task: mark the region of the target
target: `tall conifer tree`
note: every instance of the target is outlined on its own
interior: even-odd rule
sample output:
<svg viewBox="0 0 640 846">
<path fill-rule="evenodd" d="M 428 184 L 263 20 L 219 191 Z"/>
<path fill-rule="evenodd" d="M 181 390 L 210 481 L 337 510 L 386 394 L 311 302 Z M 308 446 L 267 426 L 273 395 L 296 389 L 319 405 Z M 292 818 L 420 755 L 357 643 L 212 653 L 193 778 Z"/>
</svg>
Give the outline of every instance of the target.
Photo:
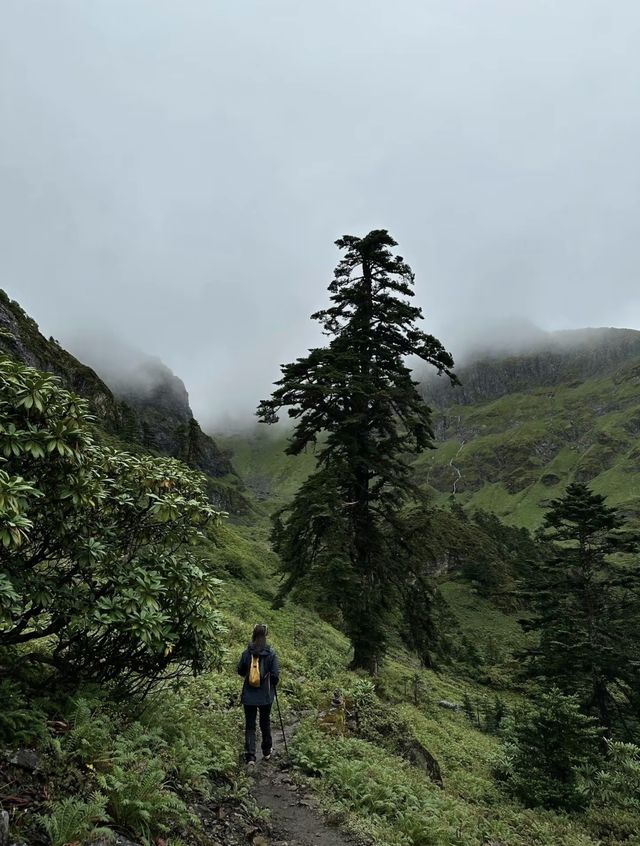
<svg viewBox="0 0 640 846">
<path fill-rule="evenodd" d="M 296 422 L 287 452 L 295 456 L 322 437 L 315 471 L 300 489 L 292 504 L 277 516 L 272 537 L 285 572 L 284 594 L 303 582 L 321 596 L 326 606 L 339 609 L 354 648 L 354 666 L 373 670 L 384 647 L 387 614 L 392 610 L 400 583 L 419 591 L 419 583 L 407 578 L 408 551 L 398 510 L 409 500 L 419 495 L 410 478 L 409 456 L 434 446 L 430 411 L 419 392 L 407 360 L 411 355 L 428 363 L 455 382 L 452 357 L 437 339 L 418 328 L 422 310 L 412 305 L 414 274 L 402 258 L 391 253 L 396 243 L 386 230 L 374 230 L 364 237 L 344 236 L 335 243 L 344 253 L 329 287 L 332 306 L 313 315 L 330 339 L 327 346 L 311 349 L 308 355 L 282 367 L 282 375 L 271 398 L 260 403 L 258 415 L 263 422 L 274 423 L 283 407 Z"/>
<path fill-rule="evenodd" d="M 571 483 L 564 496 L 551 502 L 542 534 L 548 543 L 548 553 L 529 575 L 525 593 L 534 615 L 521 621 L 525 628 L 539 633 L 538 643 L 527 650 L 529 671 L 549 684 L 555 684 L 568 694 L 577 694 L 586 710 L 597 716 L 608 732 L 616 725 L 632 735 L 631 725 L 640 717 L 638 691 L 640 687 L 640 638 L 637 621 L 640 610 L 640 572 L 635 560 L 629 562 L 627 554 L 638 549 L 638 535 L 625 527 L 623 517 L 583 483 Z"/>
</svg>

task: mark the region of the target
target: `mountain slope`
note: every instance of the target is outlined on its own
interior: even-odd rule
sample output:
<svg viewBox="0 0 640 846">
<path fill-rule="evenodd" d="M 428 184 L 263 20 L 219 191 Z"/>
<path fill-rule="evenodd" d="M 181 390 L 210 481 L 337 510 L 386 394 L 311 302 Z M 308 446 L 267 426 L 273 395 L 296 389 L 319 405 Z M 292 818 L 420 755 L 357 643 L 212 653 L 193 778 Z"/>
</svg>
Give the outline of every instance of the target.
<svg viewBox="0 0 640 846">
<path fill-rule="evenodd" d="M 498 399 L 503 396 L 542 387 L 550 387 L 609 375 L 628 362 L 640 359 L 640 332 L 631 329 L 597 328 L 542 333 L 538 339 L 521 348 L 496 352 L 478 350 L 471 359 L 455 369 L 462 381 L 461 386 L 452 387 L 448 381 L 428 374 L 423 379 L 424 392 L 432 406 L 442 409 L 454 405 L 472 405 Z"/>
<path fill-rule="evenodd" d="M 547 347 L 517 356 L 479 361 L 459 371 L 463 386 L 460 390 L 444 390 L 427 383 L 424 392 L 437 409 L 436 422 L 438 449 L 418 457 L 415 463 L 417 479 L 431 488 L 439 500 L 454 494 L 464 503 L 493 510 L 501 516 L 529 527 L 539 524 L 542 506 L 561 492 L 571 480 L 586 482 L 634 516 L 640 515 L 640 483 L 637 438 L 640 428 L 640 331 L 610 329 L 557 334 Z"/>
<path fill-rule="evenodd" d="M 212 438 L 201 430 L 190 409 L 186 389 L 182 381 L 158 360 L 148 359 L 136 364 L 133 370 L 122 379 L 111 381 L 111 387 L 90 367 L 82 363 L 52 338 L 48 340 L 41 334 L 37 323 L 0 289 L 0 350 L 36 368 L 57 375 L 68 388 L 89 400 L 93 411 L 106 432 L 131 444 L 177 458 L 200 470 L 217 482 L 214 496 L 223 507 L 238 506 L 242 498 L 230 488 L 226 489 L 223 481 L 228 475 L 235 479 L 232 464 Z"/>
<path fill-rule="evenodd" d="M 355 838 L 376 846 L 487 846 L 494 843 L 504 846 L 620 846 L 633 843 L 639 816 L 596 803 L 588 812 L 563 813 L 522 807 L 495 776 L 496 763 L 504 756 L 497 715 L 513 714 L 526 697 L 510 650 L 524 642 L 515 618 L 480 594 L 481 583 L 460 578 L 443 586 L 446 602 L 461 630 L 449 625 L 446 640 L 457 660 L 428 671 L 396 638 L 375 682 L 347 670 L 352 651 L 345 636 L 304 605 L 288 601 L 277 609 L 272 605 L 278 589 L 277 563 L 260 514 L 253 525 L 221 525 L 212 539 L 203 535 L 196 549 L 208 571 L 222 579 L 220 606 L 226 627 L 220 672 L 167 685 L 149 694 L 144 704 L 110 698 L 110 688 L 80 687 L 69 699 L 41 683 L 34 694 L 20 675 L 20 685 L 0 685 L 7 717 L 0 706 L 0 729 L 10 727 L 9 747 L 0 749 L 0 775 L 11 791 L 2 798 L 4 832 L 10 818 L 11 834 L 5 841 L 41 846 L 44 842 L 43 819 L 52 831 L 74 811 L 80 816 L 101 787 L 109 790 L 109 807 L 80 818 L 87 832 L 67 831 L 56 842 L 97 843 L 100 832 L 90 830 L 100 820 L 114 826 L 118 842 L 170 842 L 190 845 L 276 842 L 266 815 L 249 801 L 250 781 L 238 764 L 242 727 L 235 662 L 254 621 L 268 621 L 282 664 L 282 680 L 278 688 L 286 722 L 302 717 L 283 767 L 288 785 L 298 783 L 304 807 L 318 803 Z M 238 462 L 256 492 L 273 504 L 286 500 L 313 466 L 313 455 L 283 456 L 286 433 L 261 428 L 256 435 L 231 438 Z M 124 405 L 90 369 L 42 338 L 32 322 L 12 304 L 3 313 L 4 343 L 16 353 L 46 362 L 71 384 L 79 385 L 106 417 L 111 412 L 125 442 L 128 429 L 119 416 Z M 135 423 L 146 406 L 164 420 L 171 417 L 174 402 L 184 411 L 184 396 L 177 381 L 165 391 L 135 392 L 127 406 Z M 29 749 L 22 749 L 24 739 L 15 736 L 12 719 L 30 728 Z M 470 415 L 519 395 L 513 394 L 468 408 Z M 264 765 L 268 778 L 282 760 L 278 746 L 274 763 Z M 591 379 L 588 390 L 601 397 L 600 379 Z M 460 547 L 462 533 L 458 522 L 449 533 Z M 444 514 L 428 534 L 445 533 Z M 25 754 L 36 766 L 20 767 Z M 307 841 L 302 841 L 286 835 L 291 846 Z M 29 665 L 28 684 L 36 677 Z M 21 671 L 29 661 L 15 661 Z"/>
<path fill-rule="evenodd" d="M 489 509 L 511 522 L 533 528 L 539 524 L 545 503 L 559 494 L 571 480 L 585 481 L 630 514 L 640 516 L 640 483 L 638 435 L 640 431 L 640 332 L 624 329 L 600 329 L 548 334 L 535 349 L 515 355 L 487 355 L 458 369 L 463 386 L 453 389 L 444 380 L 428 379 L 422 384 L 425 397 L 433 408 L 437 449 L 423 453 L 414 460 L 416 479 L 431 491 L 437 502 L 444 502 L 454 493 L 461 504 Z M 286 429 L 271 431 L 259 426 L 247 433 L 215 436 L 229 451 L 240 476 L 257 496 L 277 504 L 289 499 L 314 466 L 313 455 L 285 456 Z"/>
<path fill-rule="evenodd" d="M 284 425 L 270 428 L 265 425 L 256 424 L 253 428 L 233 434 L 219 432 L 215 434 L 216 440 L 231 457 L 235 468 L 244 483 L 258 501 L 265 502 L 268 509 L 281 505 L 290 500 L 300 486 L 315 467 L 315 455 L 312 449 L 297 456 L 290 456 L 285 453 L 288 437 L 288 430 Z"/>
</svg>

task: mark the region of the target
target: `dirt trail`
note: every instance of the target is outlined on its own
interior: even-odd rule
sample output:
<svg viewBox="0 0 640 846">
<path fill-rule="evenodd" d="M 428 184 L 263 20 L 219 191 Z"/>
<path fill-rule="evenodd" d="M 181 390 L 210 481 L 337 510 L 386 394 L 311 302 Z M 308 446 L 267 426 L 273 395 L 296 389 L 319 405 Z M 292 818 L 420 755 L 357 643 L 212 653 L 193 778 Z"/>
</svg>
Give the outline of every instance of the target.
<svg viewBox="0 0 640 846">
<path fill-rule="evenodd" d="M 282 766 L 283 757 L 277 756 L 269 761 L 259 761 L 255 768 L 253 778 L 254 785 L 253 793 L 259 805 L 271 811 L 271 827 L 270 838 L 263 841 L 270 846 L 331 846 L 356 846 L 361 842 L 349 837 L 330 825 L 323 817 L 312 795 L 306 793 L 295 784 Z M 287 741 L 295 731 L 296 725 L 286 727 Z"/>
<path fill-rule="evenodd" d="M 271 810 L 271 837 L 264 842 L 272 846 L 349 846 L 355 846 L 356 842 L 328 824 L 322 817 L 312 796 L 304 793 L 297 788 L 285 770 L 280 770 L 276 762 L 259 762 L 255 769 L 253 793 L 259 805 Z"/>
</svg>

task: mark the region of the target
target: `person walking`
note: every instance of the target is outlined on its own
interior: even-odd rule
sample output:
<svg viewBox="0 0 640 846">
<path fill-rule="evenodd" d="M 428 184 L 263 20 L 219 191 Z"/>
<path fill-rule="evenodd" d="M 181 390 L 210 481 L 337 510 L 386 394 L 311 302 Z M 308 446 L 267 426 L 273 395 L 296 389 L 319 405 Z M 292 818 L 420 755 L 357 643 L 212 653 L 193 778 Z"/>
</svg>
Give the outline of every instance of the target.
<svg viewBox="0 0 640 846">
<path fill-rule="evenodd" d="M 280 669 L 277 654 L 267 642 L 268 626 L 264 624 L 259 624 L 254 627 L 251 640 L 241 656 L 237 668 L 238 674 L 244 678 L 241 700 L 244 707 L 245 721 L 245 760 L 248 766 L 254 766 L 256 762 L 256 722 L 258 714 L 261 734 L 261 746 L 263 758 L 269 760 L 272 750 L 272 742 L 270 714 L 280 676 Z"/>
</svg>

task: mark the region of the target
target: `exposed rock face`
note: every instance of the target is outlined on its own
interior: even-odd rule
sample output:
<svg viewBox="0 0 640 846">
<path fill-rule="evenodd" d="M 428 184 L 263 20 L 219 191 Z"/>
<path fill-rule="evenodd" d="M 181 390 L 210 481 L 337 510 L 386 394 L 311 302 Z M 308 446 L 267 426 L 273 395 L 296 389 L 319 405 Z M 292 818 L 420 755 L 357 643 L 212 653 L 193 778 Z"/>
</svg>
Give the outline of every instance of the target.
<svg viewBox="0 0 640 846">
<path fill-rule="evenodd" d="M 100 419 L 105 429 L 127 441 L 183 460 L 214 478 L 234 472 L 230 461 L 209 436 L 202 432 L 191 411 L 185 386 L 161 361 L 151 358 L 136 362 L 131 371 L 119 379 L 113 380 L 111 389 L 96 372 L 79 361 L 52 338 L 48 340 L 41 334 L 37 325 L 16 302 L 11 301 L 4 291 L 0 291 L 0 350 L 36 368 L 57 375 L 67 387 L 90 401 L 93 411 Z"/>
<path fill-rule="evenodd" d="M 597 328 L 550 333 L 531 350 L 514 355 L 502 355 L 480 354 L 477 359 L 456 369 L 462 385 L 453 388 L 447 380 L 430 375 L 423 381 L 423 390 L 429 404 L 438 409 L 444 409 L 454 405 L 470 405 L 494 400 L 508 394 L 545 386 L 551 387 L 597 376 L 606 373 L 635 357 L 640 357 L 640 332 L 635 330 L 612 328 Z"/>
<path fill-rule="evenodd" d="M 39 370 L 50 372 L 60 377 L 66 387 L 89 400 L 96 415 L 100 417 L 108 431 L 117 432 L 121 424 L 121 411 L 112 392 L 93 370 L 82 363 L 64 349 L 52 338 L 48 340 L 40 333 L 38 326 L 33 319 L 29 317 L 15 301 L 11 301 L 4 291 L 0 290 L 0 350 Z"/>
<path fill-rule="evenodd" d="M 135 413 L 126 421 L 128 428 L 128 437 L 141 443 L 146 447 L 181 459 L 213 477 L 219 477 L 234 472 L 230 461 L 213 440 L 201 430 L 193 415 L 184 383 L 161 360 L 151 357 L 137 357 L 132 359 L 130 366 L 124 371 L 103 374 L 118 399 Z"/>
</svg>

